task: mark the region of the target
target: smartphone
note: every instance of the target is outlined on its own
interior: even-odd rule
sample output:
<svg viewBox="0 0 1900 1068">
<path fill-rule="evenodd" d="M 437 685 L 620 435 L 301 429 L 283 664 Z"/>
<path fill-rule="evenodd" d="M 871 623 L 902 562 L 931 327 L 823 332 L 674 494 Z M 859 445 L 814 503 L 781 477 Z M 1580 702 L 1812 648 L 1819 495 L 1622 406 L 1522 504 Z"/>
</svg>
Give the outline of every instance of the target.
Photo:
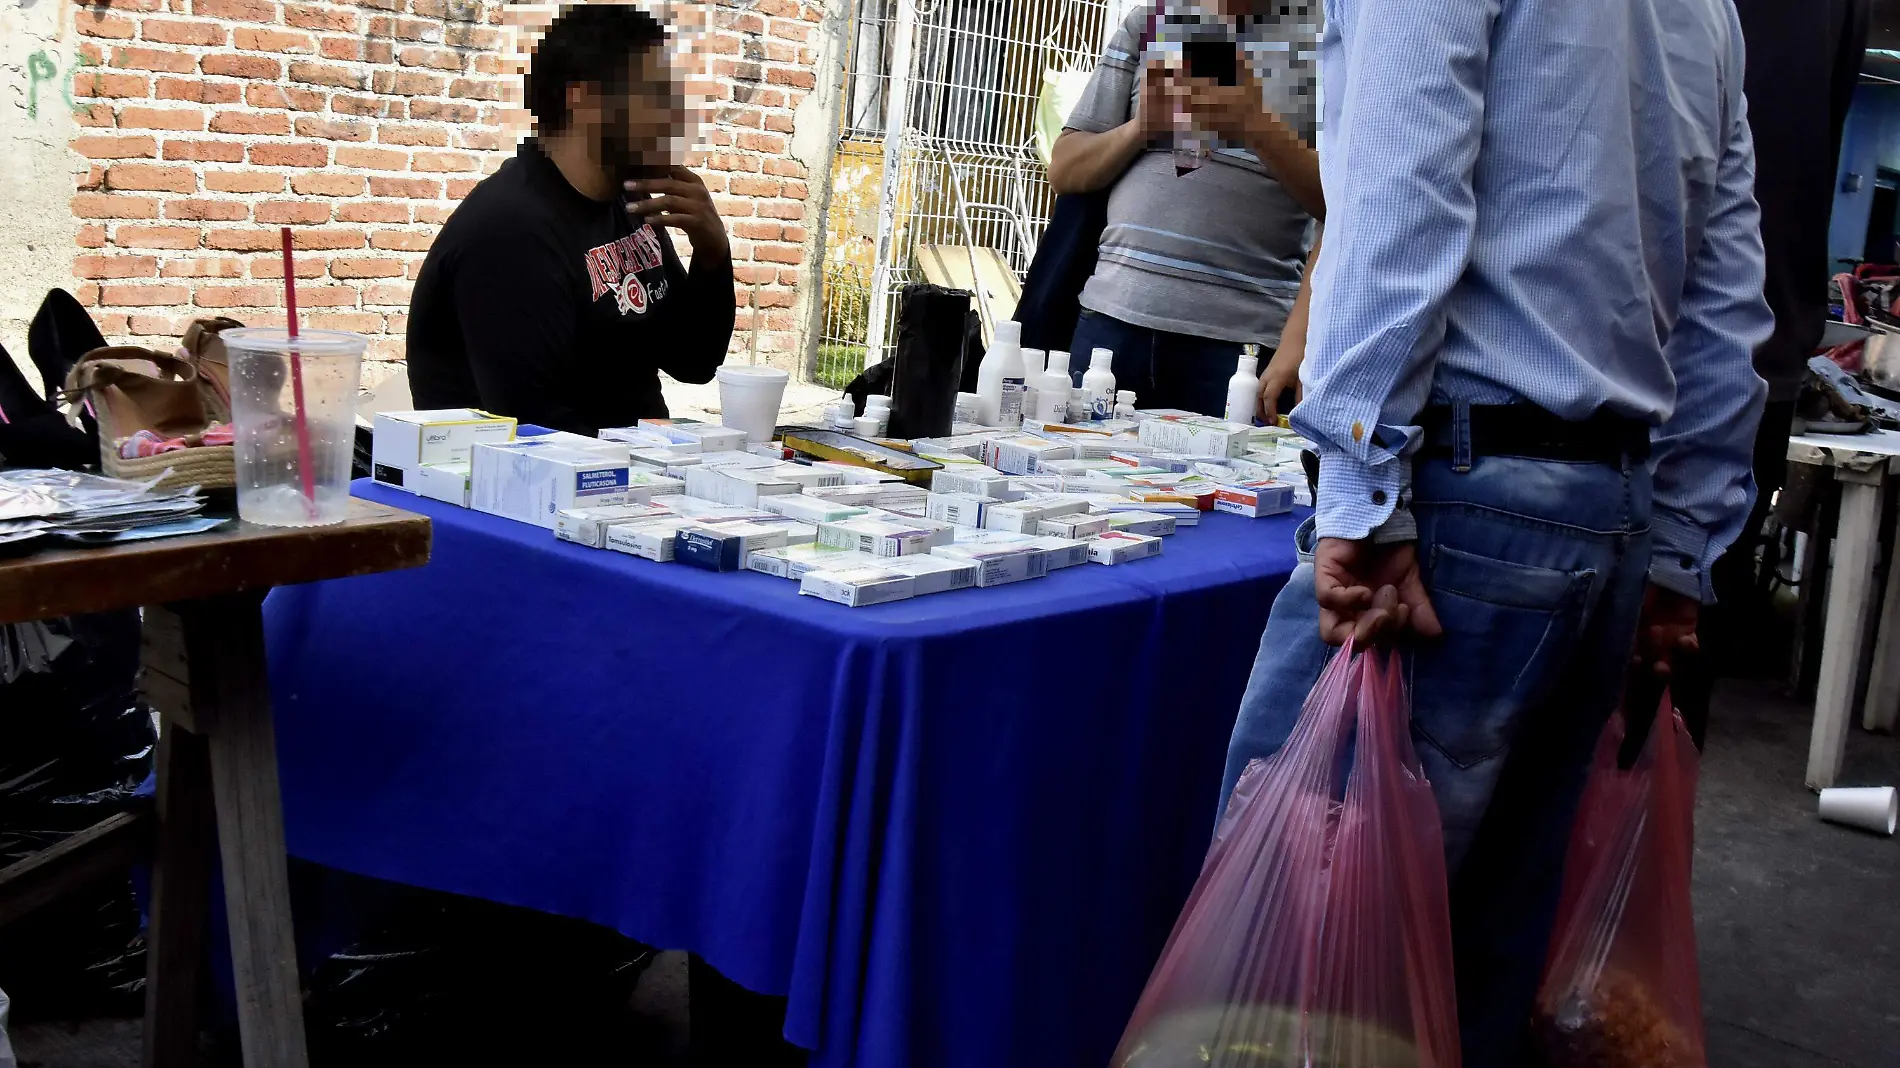
<svg viewBox="0 0 1900 1068">
<path fill-rule="evenodd" d="M 1238 50 L 1232 42 L 1223 40 L 1198 40 L 1185 42 L 1184 47 L 1189 75 L 1194 78 L 1211 80 L 1222 86 L 1238 85 Z"/>
</svg>

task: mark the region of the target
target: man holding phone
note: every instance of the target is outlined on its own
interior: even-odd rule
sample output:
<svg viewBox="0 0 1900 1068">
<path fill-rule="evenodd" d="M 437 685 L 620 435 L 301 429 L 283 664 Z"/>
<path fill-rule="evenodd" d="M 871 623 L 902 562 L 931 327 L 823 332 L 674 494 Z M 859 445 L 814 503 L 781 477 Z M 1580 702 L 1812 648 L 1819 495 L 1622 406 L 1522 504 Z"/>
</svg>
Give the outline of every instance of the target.
<svg viewBox="0 0 1900 1068">
<path fill-rule="evenodd" d="M 1325 210 L 1314 140 L 1317 110 L 1315 64 L 1319 4 L 1227 0 L 1206 5 L 1140 4 L 1123 20 L 1055 147 L 1049 175 L 1058 194 L 1111 191 L 1097 269 L 1084 288 L 1072 351 L 1113 350 L 1118 384 L 1135 391 L 1142 406 L 1221 413 L 1243 343 L 1286 352 L 1268 363 L 1263 394 L 1294 385 L 1304 340 L 1285 331 L 1301 290 L 1308 250 Z"/>
</svg>

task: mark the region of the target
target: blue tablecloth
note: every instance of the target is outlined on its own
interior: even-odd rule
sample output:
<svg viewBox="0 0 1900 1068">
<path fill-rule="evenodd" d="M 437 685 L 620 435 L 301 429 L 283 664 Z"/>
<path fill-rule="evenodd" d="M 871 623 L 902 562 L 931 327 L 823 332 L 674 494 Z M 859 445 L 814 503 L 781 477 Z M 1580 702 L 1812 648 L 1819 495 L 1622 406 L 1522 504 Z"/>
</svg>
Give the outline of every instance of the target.
<svg viewBox="0 0 1900 1068">
<path fill-rule="evenodd" d="M 289 850 L 295 855 L 356 873 L 594 920 L 659 947 L 692 949 L 747 988 L 790 997 L 786 1034 L 824 1065 L 891 1068 L 1104 1064 L 1198 868 L 1212 823 L 1226 740 L 1271 600 L 1293 567 L 1292 520 L 1215 517 L 1170 539 L 1161 558 L 1117 567 L 1086 565 L 1030 582 L 856 610 L 797 596 L 795 583 L 749 574 L 716 575 L 557 542 L 549 532 L 358 482 L 356 495 L 432 517 L 434 560 L 424 569 L 278 590 L 266 608 Z"/>
</svg>

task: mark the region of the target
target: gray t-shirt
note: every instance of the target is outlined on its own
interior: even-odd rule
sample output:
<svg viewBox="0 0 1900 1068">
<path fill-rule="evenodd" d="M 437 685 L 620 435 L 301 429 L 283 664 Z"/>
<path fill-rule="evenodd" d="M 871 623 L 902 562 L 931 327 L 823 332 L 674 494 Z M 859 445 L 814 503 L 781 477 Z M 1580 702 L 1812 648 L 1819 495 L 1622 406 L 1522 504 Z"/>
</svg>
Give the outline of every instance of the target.
<svg viewBox="0 0 1900 1068">
<path fill-rule="evenodd" d="M 1082 307 L 1149 329 L 1275 347 L 1297 293 L 1308 241 L 1310 217 L 1249 150 L 1223 145 L 1197 170 L 1177 178 L 1173 146 L 1160 143 L 1141 153 L 1112 189 L 1097 269 L 1080 294 Z M 1240 25 L 1239 38 L 1273 111 L 1301 135 L 1311 138 L 1317 115 L 1313 74 L 1318 28 L 1317 4 L 1290 4 L 1299 14 L 1254 17 Z M 1111 42 L 1065 128 L 1102 133 L 1130 121 L 1138 105 L 1143 57 L 1140 53 L 1155 5 L 1143 4 L 1131 11 Z M 1163 24 L 1156 35 L 1165 46 L 1170 28 Z"/>
</svg>

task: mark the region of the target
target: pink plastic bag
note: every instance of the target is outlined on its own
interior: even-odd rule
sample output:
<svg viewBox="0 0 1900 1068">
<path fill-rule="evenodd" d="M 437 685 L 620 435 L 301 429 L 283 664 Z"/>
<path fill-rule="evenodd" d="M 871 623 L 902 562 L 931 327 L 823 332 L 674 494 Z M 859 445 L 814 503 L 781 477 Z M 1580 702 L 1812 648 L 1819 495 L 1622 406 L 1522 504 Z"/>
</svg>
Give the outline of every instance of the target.
<svg viewBox="0 0 1900 1068">
<path fill-rule="evenodd" d="M 1614 717 L 1602 737 L 1569 847 L 1562 902 L 1533 1022 L 1541 1063 L 1549 1068 L 1707 1068 L 1690 885 L 1697 755 L 1686 728 L 1665 697 L 1639 757 L 1628 771 L 1618 767 L 1627 727 L 1623 714 Z"/>
<path fill-rule="evenodd" d="M 1287 744 L 1271 758 L 1251 764 L 1238 785 L 1200 876 L 1113 1057 L 1116 1068 L 1458 1068 L 1459 1052 L 1444 854 L 1438 809 L 1409 737 L 1409 705 L 1395 659 L 1383 652 L 1356 654 L 1350 645 L 1335 656 L 1309 697 Z"/>
</svg>

